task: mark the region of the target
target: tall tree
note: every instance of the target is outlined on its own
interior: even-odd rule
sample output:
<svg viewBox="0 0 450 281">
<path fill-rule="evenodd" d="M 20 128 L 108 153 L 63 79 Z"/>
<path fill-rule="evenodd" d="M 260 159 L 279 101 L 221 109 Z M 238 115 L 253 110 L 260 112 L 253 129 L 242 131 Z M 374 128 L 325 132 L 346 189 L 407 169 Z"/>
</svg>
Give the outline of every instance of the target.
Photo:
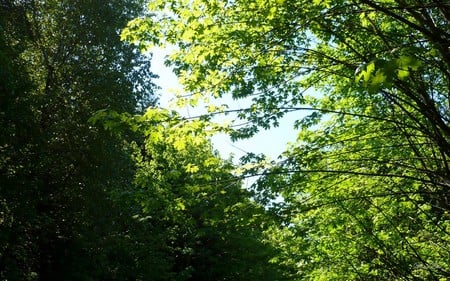
<svg viewBox="0 0 450 281">
<path fill-rule="evenodd" d="M 100 279 L 123 280 L 129 261 L 117 261 L 110 251 L 121 249 L 112 242 L 126 244 L 126 232 L 134 229 L 128 217 L 130 211 L 122 208 L 117 194 L 122 194 L 132 187 L 133 165 L 121 142 L 88 122 L 89 118 L 100 109 L 109 108 L 122 112 L 134 112 L 154 102 L 152 76 L 149 70 L 149 58 L 140 55 L 135 48 L 118 40 L 120 29 L 132 18 L 142 14 L 142 1 L 1 1 L 0 6 L 1 22 L 0 57 L 2 64 L 0 116 L 2 131 L 0 135 L 0 168 L 1 178 L 0 197 L 1 203 L 0 278 L 11 280 L 96 280 Z"/>
<path fill-rule="evenodd" d="M 251 200 L 250 192 L 242 188 L 240 180 L 233 175 L 234 168 L 230 161 L 223 161 L 213 149 L 209 138 L 218 128 L 202 120 L 186 120 L 166 110 L 149 108 L 144 115 L 132 117 L 106 111 L 98 113 L 95 119 L 103 122 L 106 127 L 116 132 L 118 128 L 127 128 L 145 136 L 144 143 L 134 142 L 129 144 L 135 148 L 134 157 L 137 164 L 135 183 L 139 188 L 133 193 L 140 208 L 133 217 L 145 225 L 150 225 L 148 237 L 159 237 L 159 246 L 148 249 L 160 259 L 148 259 L 148 269 L 143 280 L 286 280 L 282 267 L 271 261 L 276 255 L 278 246 L 269 242 L 266 232 L 275 225 L 274 217 L 270 216 L 263 207 Z"/>
<path fill-rule="evenodd" d="M 303 253 L 289 253 L 299 267 L 299 279 L 314 280 L 442 280 L 449 277 L 449 214 L 450 100 L 450 27 L 449 3 L 444 1 L 363 0 L 335 1 L 246 0 L 242 1 L 151 1 L 148 9 L 154 12 L 150 17 L 135 19 L 122 34 L 123 38 L 149 48 L 154 45 L 175 45 L 174 52 L 168 59 L 192 98 L 231 95 L 235 98 L 252 97 L 253 105 L 238 115 L 250 121 L 250 125 L 235 132 L 235 137 L 251 135 L 261 128 L 277 125 L 280 115 L 301 110 L 312 110 L 311 114 L 297 123 L 299 130 L 299 143 L 286 154 L 288 160 L 272 170 L 267 170 L 258 187 L 273 198 L 280 193 L 285 199 L 281 213 L 286 214 L 288 237 L 297 237 L 303 248 L 293 248 Z"/>
</svg>

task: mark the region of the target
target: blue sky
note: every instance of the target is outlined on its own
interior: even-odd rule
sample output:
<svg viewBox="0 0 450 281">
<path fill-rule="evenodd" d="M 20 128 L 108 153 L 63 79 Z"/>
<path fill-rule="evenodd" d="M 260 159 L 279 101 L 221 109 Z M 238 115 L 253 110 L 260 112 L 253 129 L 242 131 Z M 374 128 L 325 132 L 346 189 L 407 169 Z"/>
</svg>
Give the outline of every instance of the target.
<svg viewBox="0 0 450 281">
<path fill-rule="evenodd" d="M 295 120 L 299 118 L 299 112 L 292 113 L 281 120 L 280 126 L 266 131 L 262 131 L 252 138 L 235 142 L 232 142 L 228 136 L 224 134 L 220 134 L 214 137 L 212 141 L 215 147 L 220 153 L 223 158 L 228 158 L 230 154 L 234 155 L 234 159 L 238 160 L 242 156 L 247 152 L 260 153 L 266 154 L 270 159 L 275 160 L 285 149 L 288 142 L 294 142 L 296 139 L 296 134 L 293 125 Z M 156 82 L 161 88 L 159 92 L 160 98 L 160 106 L 165 108 L 169 107 L 171 101 L 174 97 L 173 91 L 182 89 L 177 78 L 171 70 L 164 65 L 164 57 L 168 52 L 160 49 L 153 50 L 152 71 L 160 77 Z M 226 97 L 221 103 L 226 102 L 230 109 L 249 107 L 248 102 L 241 100 L 236 101 Z M 204 111 L 204 108 L 183 108 L 178 110 L 182 116 L 195 116 Z"/>
</svg>

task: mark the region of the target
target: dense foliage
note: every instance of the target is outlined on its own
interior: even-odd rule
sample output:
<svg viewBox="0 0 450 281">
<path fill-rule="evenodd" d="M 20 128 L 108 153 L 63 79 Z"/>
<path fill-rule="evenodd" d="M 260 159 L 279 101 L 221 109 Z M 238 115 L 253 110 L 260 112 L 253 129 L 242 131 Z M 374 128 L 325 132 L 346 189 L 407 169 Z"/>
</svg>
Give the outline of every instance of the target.
<svg viewBox="0 0 450 281">
<path fill-rule="evenodd" d="M 127 248 L 126 234 L 135 227 L 128 210 L 111 196 L 111 191 L 132 189 L 133 162 L 118 140 L 110 138 L 104 130 L 92 126 L 87 120 L 98 110 L 106 107 L 119 111 L 134 112 L 141 104 L 146 106 L 154 102 L 148 59 L 141 56 L 135 48 L 118 40 L 118 32 L 128 20 L 139 15 L 143 5 L 138 1 L 1 1 L 0 6 L 0 58 L 1 62 L 0 105 L 0 207 L 0 280 L 124 280 L 116 271 L 125 272 L 128 265 L 113 256 Z"/>
<path fill-rule="evenodd" d="M 450 279 L 450 17 L 450 3 L 443 1 L 386 0 L 242 0 L 236 1 L 210 0 L 153 0 L 146 7 L 143 0 L 82 1 L 8 1 L 0 1 L 0 241 L 0 280 L 435 280 Z M 263 156 L 248 155 L 238 170 L 230 160 L 222 160 L 213 149 L 210 138 L 216 132 L 229 132 L 235 138 L 250 137 L 259 130 L 277 126 L 284 114 L 309 113 L 296 122 L 298 141 L 290 145 L 277 162 L 268 163 Z M 198 119 L 186 119 L 173 112 L 155 107 L 153 75 L 149 70 L 151 55 L 141 55 L 134 44 L 142 50 L 168 45 L 173 52 L 167 59 L 185 88 L 177 104 L 209 103 L 214 98 L 228 96 L 252 101 L 247 109 L 236 111 L 229 105 L 207 107 L 211 114 Z M 211 122 L 213 115 L 236 112 L 242 126 L 227 126 Z M 259 176 L 252 189 L 242 189 L 242 178 Z"/>
<path fill-rule="evenodd" d="M 149 70 L 149 55 L 142 55 L 135 47 L 120 41 L 119 33 L 129 20 L 143 14 L 144 4 L 140 1 L 71 1 L 0 1 L 0 180 L 0 280 L 283 280 L 284 272 L 271 260 L 279 251 L 271 244 L 266 231 L 275 227 L 274 218 L 268 215 L 265 209 L 251 200 L 249 192 L 242 189 L 240 181 L 235 179 L 230 161 L 223 161 L 212 151 L 206 122 L 188 121 L 166 111 L 146 108 L 155 104 L 153 75 Z"/>
<path fill-rule="evenodd" d="M 188 96 L 179 97 L 193 102 L 230 95 L 236 98 L 252 98 L 252 105 L 238 115 L 251 123 L 233 132 L 234 137 L 250 136 L 262 128 L 278 125 L 280 117 L 289 112 L 308 110 L 313 113 L 297 122 L 298 141 L 286 151 L 283 161 L 274 167 L 262 170 L 263 176 L 255 186 L 262 201 L 282 195 L 284 201 L 273 205 L 277 213 L 284 218 L 284 228 L 273 232 L 273 239 L 283 245 L 285 252 L 277 258 L 278 263 L 294 267 L 297 274 L 291 275 L 292 280 L 447 280 L 450 276 L 450 207 L 449 203 L 450 171 L 449 167 L 450 149 L 450 4 L 445 1 L 388 0 L 308 1 L 274 0 L 211 1 L 155 0 L 148 4 L 151 16 L 135 19 L 121 35 L 145 49 L 155 46 L 172 46 L 173 52 L 166 61 L 175 69 Z"/>
<path fill-rule="evenodd" d="M 142 280 L 285 280 L 281 267 L 270 261 L 280 251 L 270 243 L 267 231 L 276 226 L 274 217 L 269 215 L 263 207 L 250 200 L 250 193 L 243 189 L 240 182 L 233 175 L 234 168 L 230 161 L 221 160 L 213 150 L 209 137 L 217 130 L 216 125 L 204 121 L 196 120 L 187 121 L 176 114 L 163 110 L 150 108 L 143 115 L 133 117 L 108 111 L 100 112 L 94 117 L 96 121 L 105 121 L 104 125 L 109 128 L 121 127 L 144 135 L 144 142 L 134 141 L 129 144 L 133 149 L 133 157 L 137 165 L 135 176 L 135 184 L 139 189 L 134 192 L 134 198 L 140 209 L 132 218 L 150 226 L 148 237 L 158 237 L 158 247 L 152 250 L 152 255 L 157 255 L 159 259 L 145 261 L 150 268 Z"/>
</svg>

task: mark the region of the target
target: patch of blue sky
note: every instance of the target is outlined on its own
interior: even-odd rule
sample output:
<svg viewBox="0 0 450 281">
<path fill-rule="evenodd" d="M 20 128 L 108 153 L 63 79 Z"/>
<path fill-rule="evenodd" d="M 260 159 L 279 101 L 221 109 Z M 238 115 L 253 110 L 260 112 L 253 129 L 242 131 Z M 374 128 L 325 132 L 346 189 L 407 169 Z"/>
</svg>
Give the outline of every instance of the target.
<svg viewBox="0 0 450 281">
<path fill-rule="evenodd" d="M 294 128 L 294 122 L 307 114 L 309 112 L 294 111 L 281 118 L 279 127 L 273 127 L 268 130 L 262 130 L 251 138 L 240 140 L 233 142 L 227 134 L 218 134 L 212 138 L 213 144 L 223 158 L 229 158 L 231 155 L 235 161 L 247 153 L 264 154 L 271 160 L 277 160 L 280 155 L 284 152 L 289 142 L 295 142 L 298 134 Z M 166 50 L 156 48 L 151 50 L 153 54 L 152 63 L 152 72 L 160 76 L 156 83 L 161 88 L 159 91 L 159 105 L 164 108 L 169 108 L 175 99 L 175 93 L 183 90 L 182 86 L 178 83 L 178 79 L 171 69 L 164 64 L 165 57 L 169 52 Z M 250 99 L 243 99 L 235 100 L 228 96 L 217 101 L 217 104 L 227 104 L 231 110 L 248 108 L 251 104 Z M 189 117 L 197 116 L 207 113 L 204 103 L 194 107 L 189 106 L 176 109 L 182 116 Z M 217 117 L 220 121 L 231 122 L 236 119 L 236 115 L 230 114 Z"/>
</svg>

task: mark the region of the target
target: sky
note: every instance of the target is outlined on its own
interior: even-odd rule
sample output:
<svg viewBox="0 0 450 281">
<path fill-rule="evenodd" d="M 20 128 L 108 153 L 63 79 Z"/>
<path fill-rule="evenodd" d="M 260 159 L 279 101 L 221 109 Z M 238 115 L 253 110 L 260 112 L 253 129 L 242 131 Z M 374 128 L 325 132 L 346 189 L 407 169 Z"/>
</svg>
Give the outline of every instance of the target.
<svg viewBox="0 0 450 281">
<path fill-rule="evenodd" d="M 219 134 L 213 137 L 212 141 L 214 146 L 223 158 L 229 158 L 230 155 L 233 155 L 233 159 L 237 160 L 242 156 L 249 152 L 258 154 L 263 153 L 268 156 L 270 160 L 277 160 L 278 156 L 285 150 L 288 142 L 295 142 L 296 138 L 296 134 L 293 125 L 295 120 L 299 118 L 298 113 L 292 113 L 281 120 L 280 126 L 269 130 L 263 130 L 253 137 L 249 139 L 232 142 L 228 136 L 224 134 Z M 159 103 L 161 107 L 166 108 L 170 106 L 171 101 L 174 97 L 174 91 L 182 89 L 176 76 L 171 69 L 164 65 L 164 58 L 169 51 L 159 49 L 152 50 L 153 55 L 152 62 L 152 72 L 160 76 L 156 83 L 161 88 L 158 93 L 160 97 Z M 230 98 L 226 98 L 220 102 L 222 103 L 226 102 L 230 109 L 249 107 L 248 102 L 241 100 L 236 101 Z M 199 113 L 204 112 L 204 108 L 182 108 L 176 110 L 183 116 L 187 117 L 199 115 Z"/>
</svg>

